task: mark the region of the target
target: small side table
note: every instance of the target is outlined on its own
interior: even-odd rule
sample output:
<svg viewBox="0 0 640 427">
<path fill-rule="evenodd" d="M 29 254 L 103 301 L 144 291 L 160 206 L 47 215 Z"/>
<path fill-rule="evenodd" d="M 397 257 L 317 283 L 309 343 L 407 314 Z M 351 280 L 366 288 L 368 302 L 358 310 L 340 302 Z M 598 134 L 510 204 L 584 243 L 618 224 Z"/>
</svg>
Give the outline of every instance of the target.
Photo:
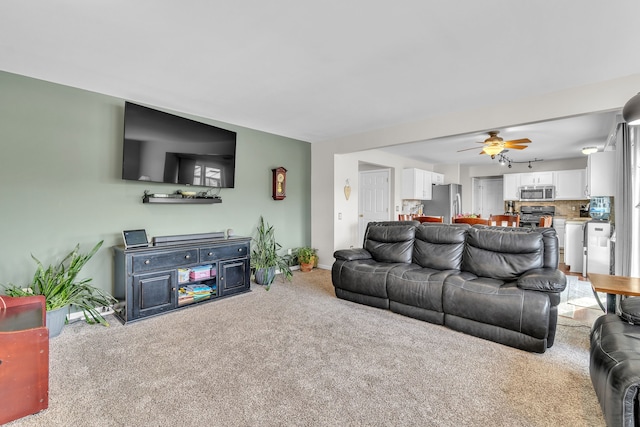
<svg viewBox="0 0 640 427">
<path fill-rule="evenodd" d="M 640 278 L 602 274 L 592 273 L 588 273 L 588 278 L 594 291 L 597 292 L 602 292 L 607 294 L 607 300 L 606 309 L 607 313 L 615 313 L 616 309 L 616 295 L 633 296 L 640 296 Z"/>
<path fill-rule="evenodd" d="M 49 339 L 46 318 L 45 300 L 44 296 L 10 297 L 3 295 L 0 301 L 0 425 L 8 422 L 40 411 L 48 407 L 49 353 Z"/>
</svg>

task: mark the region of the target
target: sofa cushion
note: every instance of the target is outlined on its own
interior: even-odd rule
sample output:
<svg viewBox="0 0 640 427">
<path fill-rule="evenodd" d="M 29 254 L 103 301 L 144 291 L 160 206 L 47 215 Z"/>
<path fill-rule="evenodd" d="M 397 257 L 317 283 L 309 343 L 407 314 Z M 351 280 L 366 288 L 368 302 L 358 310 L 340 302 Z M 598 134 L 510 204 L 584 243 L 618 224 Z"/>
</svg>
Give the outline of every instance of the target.
<svg viewBox="0 0 640 427">
<path fill-rule="evenodd" d="M 620 303 L 620 317 L 627 322 L 631 324 L 640 325 L 640 298 L 636 297 L 627 297 L 629 298 L 622 299 Z"/>
<path fill-rule="evenodd" d="M 390 300 L 407 305 L 439 312 L 442 312 L 442 288 L 444 279 L 450 275 L 459 272 L 456 270 L 441 270 L 429 268 L 423 268 L 416 264 L 395 266 L 391 271 L 387 279 L 387 292 Z"/>
<path fill-rule="evenodd" d="M 440 270 L 460 270 L 466 235 L 466 231 L 469 227 L 465 223 L 465 227 L 445 224 L 426 223 L 416 228 L 412 262 L 422 267 Z"/>
<path fill-rule="evenodd" d="M 494 230 L 487 228 L 473 228 L 467 229 L 467 236 L 461 270 L 471 272 L 477 276 L 494 278 L 500 280 L 513 280 L 527 271 L 543 267 L 544 261 L 544 247 L 541 233 L 507 231 L 503 230 Z"/>
<path fill-rule="evenodd" d="M 390 270 L 398 264 L 392 263 L 382 263 L 369 259 L 351 261 L 337 260 L 332 267 L 332 279 L 335 287 L 349 291 L 358 294 L 367 295 L 379 298 L 387 299 L 387 277 Z"/>
<path fill-rule="evenodd" d="M 367 228 L 364 244 L 364 249 L 371 253 L 373 260 L 385 263 L 410 263 L 412 258 L 413 248 L 416 226 L 412 224 L 406 225 L 370 225 Z"/>
<path fill-rule="evenodd" d="M 554 228 L 527 228 L 523 227 L 519 228 L 509 227 L 492 227 L 489 229 L 498 230 L 511 231 L 520 233 L 525 232 L 534 233 L 538 233 L 542 235 L 544 250 L 544 254 L 543 267 L 557 269 L 559 264 L 559 244 L 556 231 Z M 490 226 L 482 225 L 474 225 L 473 228 L 482 228 L 486 229 Z"/>
<path fill-rule="evenodd" d="M 566 288 L 566 277 L 564 273 L 558 269 L 546 268 L 537 269 L 531 270 L 519 277 L 517 283 L 520 288 L 529 290 L 560 293 Z"/>
<path fill-rule="evenodd" d="M 445 279 L 443 287 L 443 309 L 446 314 L 484 324 L 490 325 L 524 334 L 544 341 L 548 336 L 548 332 L 551 310 L 550 300 L 546 293 L 528 291 L 517 287 L 515 281 L 506 282 L 501 280 L 485 277 L 477 277 L 467 272 L 449 276 Z"/>
</svg>

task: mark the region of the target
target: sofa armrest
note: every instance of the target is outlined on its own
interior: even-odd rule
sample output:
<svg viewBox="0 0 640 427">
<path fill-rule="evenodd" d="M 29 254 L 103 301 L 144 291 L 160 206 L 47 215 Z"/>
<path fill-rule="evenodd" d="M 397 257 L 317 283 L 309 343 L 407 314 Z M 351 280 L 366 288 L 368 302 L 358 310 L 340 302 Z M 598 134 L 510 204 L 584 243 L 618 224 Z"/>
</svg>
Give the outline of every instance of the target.
<svg viewBox="0 0 640 427">
<path fill-rule="evenodd" d="M 356 248 L 352 249 L 348 249 L 338 250 L 334 252 L 334 258 L 338 260 L 350 261 L 359 260 L 372 259 L 371 253 L 364 249 L 360 248 Z"/>
<path fill-rule="evenodd" d="M 538 269 L 530 270 L 520 276 L 517 281 L 517 286 L 522 289 L 549 292 L 562 292 L 566 287 L 566 277 L 564 273 L 558 269 L 550 268 L 540 268 Z"/>
</svg>

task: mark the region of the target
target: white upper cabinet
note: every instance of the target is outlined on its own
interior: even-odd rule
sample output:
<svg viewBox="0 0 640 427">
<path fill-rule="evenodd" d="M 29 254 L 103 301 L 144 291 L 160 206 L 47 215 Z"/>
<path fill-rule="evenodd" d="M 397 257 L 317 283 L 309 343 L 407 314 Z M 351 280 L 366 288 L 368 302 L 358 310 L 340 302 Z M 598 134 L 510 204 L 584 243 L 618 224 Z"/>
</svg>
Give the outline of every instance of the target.
<svg viewBox="0 0 640 427">
<path fill-rule="evenodd" d="M 443 185 L 444 183 L 444 174 L 437 173 L 435 172 L 431 172 L 431 176 L 432 184 L 437 185 Z"/>
<path fill-rule="evenodd" d="M 503 200 L 507 201 L 510 200 L 519 200 L 520 175 L 522 175 L 517 173 L 512 174 L 503 174 Z"/>
<path fill-rule="evenodd" d="M 520 186 L 531 186 L 550 185 L 554 185 L 554 172 L 548 171 L 550 172 L 543 172 L 521 173 L 520 176 Z"/>
<path fill-rule="evenodd" d="M 589 197 L 602 196 L 614 196 L 616 187 L 615 182 L 615 152 L 609 151 L 607 152 L 598 152 L 589 155 L 587 165 L 587 189 Z"/>
<path fill-rule="evenodd" d="M 578 200 L 587 198 L 586 191 L 586 173 L 584 169 L 580 169 L 576 170 L 564 170 L 555 172 L 555 200 Z"/>
<path fill-rule="evenodd" d="M 403 169 L 402 198 L 405 199 L 431 200 L 432 196 L 432 172 L 415 168 Z"/>
</svg>

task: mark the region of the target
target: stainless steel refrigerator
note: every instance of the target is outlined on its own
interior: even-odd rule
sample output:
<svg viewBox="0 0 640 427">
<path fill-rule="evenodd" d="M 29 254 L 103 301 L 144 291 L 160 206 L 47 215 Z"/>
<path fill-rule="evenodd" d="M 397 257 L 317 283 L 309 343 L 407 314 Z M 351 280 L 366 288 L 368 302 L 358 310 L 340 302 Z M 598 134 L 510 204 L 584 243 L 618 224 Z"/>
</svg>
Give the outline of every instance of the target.
<svg viewBox="0 0 640 427">
<path fill-rule="evenodd" d="M 432 199 L 423 201 L 423 213 L 426 215 L 443 216 L 445 223 L 451 223 L 452 217 L 461 213 L 461 185 L 457 184 L 449 184 L 445 185 L 434 185 L 432 189 Z"/>
</svg>

